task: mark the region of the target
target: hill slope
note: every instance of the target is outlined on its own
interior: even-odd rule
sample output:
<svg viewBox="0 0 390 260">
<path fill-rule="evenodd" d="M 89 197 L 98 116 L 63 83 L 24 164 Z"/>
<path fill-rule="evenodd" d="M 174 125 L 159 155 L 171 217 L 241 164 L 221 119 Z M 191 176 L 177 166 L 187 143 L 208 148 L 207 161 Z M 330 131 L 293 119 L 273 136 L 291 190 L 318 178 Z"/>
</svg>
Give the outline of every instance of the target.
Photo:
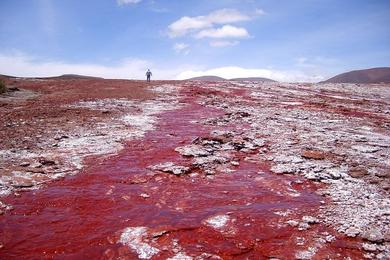
<svg viewBox="0 0 390 260">
<path fill-rule="evenodd" d="M 374 68 L 361 70 L 357 70 L 344 73 L 340 74 L 325 81 L 322 82 L 327 83 L 390 83 L 390 68 L 388 67 L 384 67 L 380 68 Z"/>
<path fill-rule="evenodd" d="M 0 78 L 6 79 L 17 78 L 36 79 L 62 79 L 66 80 L 75 79 L 104 79 L 100 77 L 89 76 L 74 74 L 64 74 L 60 76 L 42 77 L 19 77 L 7 75 L 0 74 Z"/>
<path fill-rule="evenodd" d="M 66 80 L 73 79 L 103 79 L 99 77 L 89 76 L 74 74 L 64 74 L 60 76 L 48 77 L 44 77 L 41 79 L 62 79 Z"/>
<path fill-rule="evenodd" d="M 260 77 L 249 77 L 245 78 L 234 78 L 229 80 L 236 81 L 248 81 L 265 82 L 276 82 L 276 81 L 271 79 Z"/>
<path fill-rule="evenodd" d="M 192 80 L 196 81 L 194 80 L 201 81 L 222 81 L 227 80 L 221 77 L 215 76 L 211 76 L 211 75 L 209 76 L 204 76 L 194 77 L 186 80 Z"/>
</svg>

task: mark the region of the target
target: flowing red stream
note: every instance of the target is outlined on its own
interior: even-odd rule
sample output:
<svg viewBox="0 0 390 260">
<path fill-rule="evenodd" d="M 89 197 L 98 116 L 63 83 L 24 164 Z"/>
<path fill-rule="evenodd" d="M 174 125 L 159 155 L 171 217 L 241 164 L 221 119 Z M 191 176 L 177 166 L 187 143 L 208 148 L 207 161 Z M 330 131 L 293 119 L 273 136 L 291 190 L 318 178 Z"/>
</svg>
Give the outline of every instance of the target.
<svg viewBox="0 0 390 260">
<path fill-rule="evenodd" d="M 148 132 L 143 139 L 130 141 L 119 154 L 104 160 L 87 160 L 87 166 L 82 173 L 53 183 L 39 190 L 22 193 L 20 197 L 10 196 L 5 200 L 15 208 L 1 217 L 0 236 L 3 247 L 0 251 L 1 259 L 16 258 L 34 259 L 43 258 L 70 259 L 107 259 L 121 257 L 136 259 L 138 255 L 126 246 L 117 242 L 124 228 L 142 226 L 154 231 L 165 231 L 156 239 L 160 249 L 166 247 L 155 255 L 155 259 L 165 259 L 176 254 L 171 241 L 178 241 L 182 251 L 191 256 L 198 256 L 205 252 L 227 259 L 259 259 L 271 257 L 292 259 L 297 251 L 306 249 L 314 240 L 316 234 L 327 232 L 335 234 L 331 229 L 319 224 L 304 232 L 283 223 L 288 219 L 311 215 L 315 216 L 322 198 L 314 193 L 318 185 L 292 176 L 282 176 L 271 173 L 266 163 L 256 163 L 242 160 L 235 172 L 230 174 L 218 173 L 212 178 L 207 178 L 200 170 L 198 176 L 176 176 L 165 173 L 152 173 L 147 167 L 165 162 L 173 162 L 183 165 L 190 165 L 191 159 L 182 157 L 173 149 L 188 144 L 197 136 L 206 136 L 216 127 L 197 124 L 192 121 L 219 115 L 224 112 L 204 107 L 196 103 L 196 95 L 190 94 L 200 91 L 189 88 L 183 92 L 186 97 L 181 101 L 184 107 L 160 114 L 156 130 Z M 354 241 L 340 237 L 333 243 L 328 243 L 318 249 L 317 257 L 360 256 Z M 204 220 L 218 214 L 229 215 L 232 221 L 222 233 L 204 224 Z M 295 189 L 301 196 L 289 196 L 288 188 Z M 288 217 L 277 212 L 290 212 Z M 306 240 L 304 245 L 299 245 L 298 240 Z M 143 193 L 151 197 L 142 197 Z M 241 158 L 246 155 L 236 154 Z"/>
</svg>

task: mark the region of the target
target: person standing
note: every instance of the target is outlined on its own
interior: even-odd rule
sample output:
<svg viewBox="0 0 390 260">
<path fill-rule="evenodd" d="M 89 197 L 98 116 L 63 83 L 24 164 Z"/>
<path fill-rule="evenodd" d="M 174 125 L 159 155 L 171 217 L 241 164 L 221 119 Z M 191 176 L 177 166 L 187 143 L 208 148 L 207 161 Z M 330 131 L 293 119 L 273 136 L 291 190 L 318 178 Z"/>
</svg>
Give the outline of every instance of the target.
<svg viewBox="0 0 390 260">
<path fill-rule="evenodd" d="M 152 73 L 149 68 L 146 73 L 147 81 L 148 82 L 150 82 L 152 74 Z"/>
</svg>

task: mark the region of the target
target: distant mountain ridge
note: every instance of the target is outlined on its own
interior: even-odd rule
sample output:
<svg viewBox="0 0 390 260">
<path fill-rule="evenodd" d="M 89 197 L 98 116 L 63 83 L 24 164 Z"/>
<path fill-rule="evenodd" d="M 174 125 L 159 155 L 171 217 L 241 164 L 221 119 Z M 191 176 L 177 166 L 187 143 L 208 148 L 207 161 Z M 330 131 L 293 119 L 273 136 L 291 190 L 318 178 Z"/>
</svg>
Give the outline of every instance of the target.
<svg viewBox="0 0 390 260">
<path fill-rule="evenodd" d="M 195 77 L 187 79 L 187 80 L 194 81 L 223 81 L 227 80 L 221 77 L 209 75 L 210 76 L 203 76 Z"/>
<path fill-rule="evenodd" d="M 36 79 L 62 79 L 66 80 L 73 79 L 104 79 L 100 77 L 89 76 L 74 74 L 64 74 L 59 76 L 43 77 L 19 77 L 7 75 L 4 75 L 0 74 L 0 78 L 17 78 Z"/>
<path fill-rule="evenodd" d="M 4 79 L 15 78 L 17 77 L 2 74 L 0 74 L 0 78 Z"/>
<path fill-rule="evenodd" d="M 203 76 L 195 77 L 187 79 L 187 80 L 192 81 L 224 81 L 228 80 L 233 81 L 248 81 L 265 82 L 276 82 L 276 81 L 271 79 L 259 77 L 255 77 L 239 78 L 226 79 L 221 77 L 210 75 L 206 76 Z"/>
<path fill-rule="evenodd" d="M 390 83 L 390 67 L 380 67 L 376 68 L 373 68 L 360 70 L 356 70 L 340 74 L 333 77 L 327 80 L 322 82 L 323 83 L 359 83 L 363 84 L 376 83 Z"/>
<path fill-rule="evenodd" d="M 71 79 L 104 79 L 100 77 L 89 76 L 74 74 L 64 74 L 60 76 L 48 77 L 38 77 L 41 79 L 62 79 L 66 80 Z"/>
<path fill-rule="evenodd" d="M 275 82 L 277 81 L 268 78 L 258 77 L 249 77 L 245 78 L 234 78 L 229 80 L 236 81 L 248 81 L 265 82 Z"/>
</svg>

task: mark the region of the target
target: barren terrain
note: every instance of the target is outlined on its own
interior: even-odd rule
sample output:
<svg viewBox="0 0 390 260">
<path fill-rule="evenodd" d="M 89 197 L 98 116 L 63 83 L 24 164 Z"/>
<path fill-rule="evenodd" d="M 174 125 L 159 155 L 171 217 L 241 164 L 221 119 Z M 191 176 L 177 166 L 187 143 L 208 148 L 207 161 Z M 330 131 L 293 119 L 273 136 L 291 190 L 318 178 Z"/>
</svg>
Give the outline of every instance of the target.
<svg viewBox="0 0 390 260">
<path fill-rule="evenodd" d="M 270 82 L 230 81 L 210 82 L 198 81 L 170 82 L 156 81 L 149 84 L 139 81 L 88 79 L 7 79 L 7 85 L 20 89 L 0 96 L 0 258 L 159 259 L 390 259 L 390 84 L 294 84 Z"/>
</svg>

